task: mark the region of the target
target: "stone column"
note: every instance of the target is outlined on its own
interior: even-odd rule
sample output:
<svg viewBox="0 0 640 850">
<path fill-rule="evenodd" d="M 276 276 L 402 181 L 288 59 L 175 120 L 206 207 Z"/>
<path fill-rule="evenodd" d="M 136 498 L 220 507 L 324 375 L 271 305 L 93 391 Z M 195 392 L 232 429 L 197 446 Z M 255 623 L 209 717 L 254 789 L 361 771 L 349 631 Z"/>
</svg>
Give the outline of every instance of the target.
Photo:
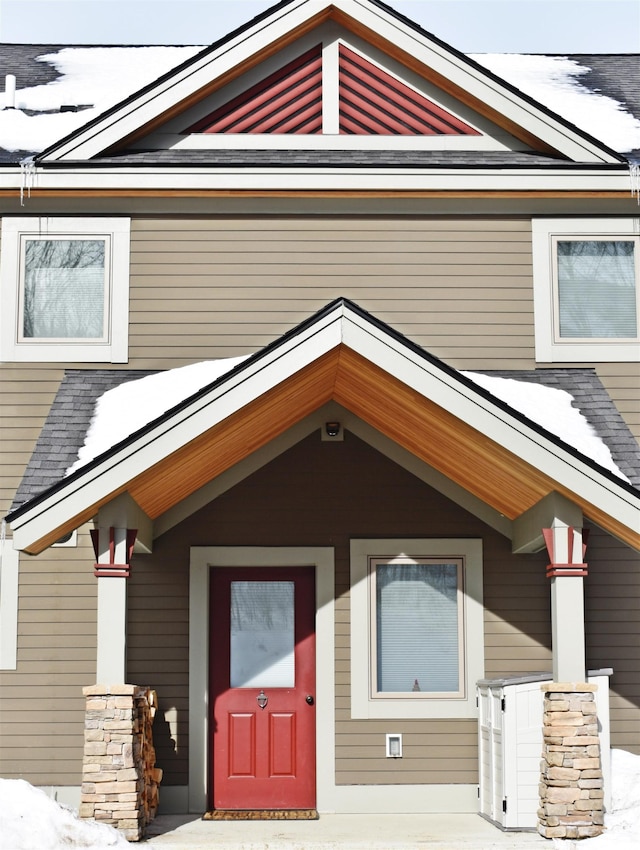
<svg viewBox="0 0 640 850">
<path fill-rule="evenodd" d="M 604 831 L 604 791 L 596 705 L 593 697 L 598 685 L 585 683 L 547 683 L 541 686 L 545 692 L 544 706 L 543 749 L 541 767 L 539 822 L 538 830 L 543 837 L 577 839 L 597 836 Z"/>
<path fill-rule="evenodd" d="M 152 725 L 157 703 L 155 692 L 133 685 L 94 685 L 82 689 L 86 698 L 85 737 L 80 812 L 80 817 L 93 819 L 120 829 L 129 841 L 137 841 L 144 837 L 146 827 L 155 816 L 158 804 L 158 788 L 163 772 L 155 766 L 155 753 L 152 736 Z"/>
</svg>

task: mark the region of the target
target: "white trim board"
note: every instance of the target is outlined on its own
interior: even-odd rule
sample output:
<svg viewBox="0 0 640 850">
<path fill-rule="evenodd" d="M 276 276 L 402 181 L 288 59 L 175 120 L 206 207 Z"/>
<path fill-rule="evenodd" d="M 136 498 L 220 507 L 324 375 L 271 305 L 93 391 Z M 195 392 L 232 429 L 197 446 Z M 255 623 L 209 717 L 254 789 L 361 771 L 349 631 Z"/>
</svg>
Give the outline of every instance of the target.
<svg viewBox="0 0 640 850">
<path fill-rule="evenodd" d="M 265 54 L 293 31 L 307 27 L 316 17 L 339 14 L 374 32 L 463 91 L 570 159 L 586 162 L 615 163 L 619 161 L 608 149 L 519 93 L 459 53 L 366 0 L 293 0 L 288 5 L 274 8 L 269 16 L 243 30 L 214 49 L 205 51 L 151 87 L 128 99 L 105 115 L 49 148 L 41 158 L 52 161 L 75 159 L 87 160 L 116 145 L 179 104 L 195 97 L 209 86 L 212 80 L 223 77 L 261 53 Z"/>
<path fill-rule="evenodd" d="M 170 417 L 162 419 L 139 436 L 132 439 L 113 455 L 97 461 L 95 466 L 66 481 L 46 498 L 30 506 L 11 521 L 16 549 L 25 549 L 82 514 L 88 504 L 94 504 L 126 488 L 131 480 L 266 392 L 338 346 L 343 344 L 420 394 L 536 468 L 637 534 L 640 498 L 620 483 L 589 465 L 586 458 L 576 456 L 566 447 L 547 436 L 527 420 L 522 420 L 440 363 L 423 356 L 405 340 L 392 334 L 346 302 L 339 301 L 277 345 L 269 348 Z"/>
<path fill-rule="evenodd" d="M 209 672 L 209 581 L 211 568 L 240 567 L 315 567 L 316 595 L 316 747 L 317 807 L 319 811 L 334 811 L 336 794 L 335 785 L 335 702 L 334 667 L 335 645 L 334 612 L 334 550 L 330 547 L 212 547 L 192 547 L 190 551 L 189 694 L 189 812 L 204 812 L 207 804 L 208 748 L 210 744 L 207 713 L 209 702 L 208 686 Z"/>
</svg>

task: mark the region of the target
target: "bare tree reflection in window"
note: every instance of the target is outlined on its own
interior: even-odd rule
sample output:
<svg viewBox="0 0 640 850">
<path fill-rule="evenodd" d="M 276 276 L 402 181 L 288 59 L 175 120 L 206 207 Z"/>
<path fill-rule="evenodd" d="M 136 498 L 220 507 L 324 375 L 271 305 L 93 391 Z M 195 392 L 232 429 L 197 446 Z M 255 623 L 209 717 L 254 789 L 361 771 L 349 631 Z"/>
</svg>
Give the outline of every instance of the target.
<svg viewBox="0 0 640 850">
<path fill-rule="evenodd" d="M 105 327 L 105 239 L 29 239 L 25 245 L 25 263 L 23 333 L 24 338 L 69 339 L 99 339 L 104 337 Z"/>
</svg>

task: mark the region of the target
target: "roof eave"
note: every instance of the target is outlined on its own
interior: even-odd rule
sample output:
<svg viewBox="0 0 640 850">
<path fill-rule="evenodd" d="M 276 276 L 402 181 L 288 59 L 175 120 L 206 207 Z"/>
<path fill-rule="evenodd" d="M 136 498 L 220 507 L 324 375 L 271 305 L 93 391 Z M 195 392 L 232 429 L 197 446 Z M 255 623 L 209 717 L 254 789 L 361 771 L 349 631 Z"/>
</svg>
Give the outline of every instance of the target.
<svg viewBox="0 0 640 850">
<path fill-rule="evenodd" d="M 591 520 L 640 550 L 640 492 L 533 423 L 467 379 L 347 301 L 339 300 L 253 358 L 92 462 L 9 515 L 16 547 L 35 553 L 55 541 L 66 531 L 93 517 L 101 505 L 127 490 L 151 518 L 157 517 L 187 495 L 237 462 L 242 453 L 268 443 L 324 402 L 335 400 L 421 459 L 444 472 L 512 520 L 553 490 L 575 500 Z M 422 426 L 410 434 L 388 410 L 405 407 Z M 454 436 L 461 454 L 441 449 L 445 434 Z M 203 468 L 203 458 L 211 458 L 212 468 Z M 474 468 L 483 470 L 478 479 L 470 470 Z M 495 484 L 487 484 L 492 469 Z M 167 489 L 168 476 L 175 484 Z"/>
</svg>

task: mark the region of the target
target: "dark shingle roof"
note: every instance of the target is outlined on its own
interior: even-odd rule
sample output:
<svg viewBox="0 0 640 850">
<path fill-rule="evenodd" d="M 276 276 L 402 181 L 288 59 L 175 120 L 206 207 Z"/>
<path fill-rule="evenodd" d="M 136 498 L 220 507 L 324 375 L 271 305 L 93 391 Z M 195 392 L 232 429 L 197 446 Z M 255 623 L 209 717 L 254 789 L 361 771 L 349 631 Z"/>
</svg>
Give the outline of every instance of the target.
<svg viewBox="0 0 640 850">
<path fill-rule="evenodd" d="M 13 503 L 14 509 L 58 482 L 64 477 L 66 471 L 77 459 L 78 450 L 82 447 L 93 414 L 96 401 L 102 394 L 119 385 L 155 373 L 141 370 L 67 369 L 40 434 Z"/>
<path fill-rule="evenodd" d="M 90 423 L 96 401 L 105 392 L 123 383 L 157 373 L 144 370 L 68 369 L 61 384 L 15 497 L 11 511 L 15 510 L 45 490 L 61 481 L 67 469 L 75 462 Z M 614 461 L 634 486 L 640 487 L 640 448 L 593 369 L 552 368 L 526 371 L 488 371 L 483 374 L 534 382 L 566 391 L 574 397 L 573 406 L 579 410 L 610 449 Z"/>
<path fill-rule="evenodd" d="M 640 120 L 640 57 L 636 54 L 562 54 L 590 70 L 579 77 L 579 83 L 614 99 L 625 109 Z M 98 45 L 22 44 L 0 44 L 0 80 L 8 73 L 16 75 L 18 89 L 51 83 L 61 76 L 52 63 L 37 58 L 55 53 L 67 47 L 98 47 Z M 217 164 L 205 151 L 175 152 L 168 151 L 163 153 L 133 152 L 121 157 L 93 160 L 93 164 L 149 165 L 186 166 L 197 164 L 204 166 Z M 432 165 L 475 165 L 500 166 L 503 162 L 488 153 L 477 152 L 467 159 L 463 156 L 453 161 L 446 155 L 419 160 L 413 157 L 413 164 L 428 167 Z M 537 163 L 535 154 L 524 160 L 525 155 L 505 152 L 506 165 L 552 164 L 557 161 L 550 157 L 541 157 Z M 5 151 L 0 148 L 0 164 L 18 163 L 36 151 Z M 292 164 L 292 159 L 281 163 L 273 153 L 271 162 L 260 161 L 256 164 L 269 165 Z M 238 151 L 232 164 L 240 166 L 249 164 Z M 297 152 L 301 157 L 294 162 L 300 166 L 318 163 L 305 161 L 302 152 Z M 329 166 L 342 164 L 323 157 Z M 217 163 L 226 164 L 219 153 Z M 335 159 L 339 159 L 339 152 L 335 152 Z M 375 162 L 371 158 L 364 165 Z M 387 164 L 397 164 L 391 160 Z M 345 161 L 346 166 L 353 163 Z"/>
<path fill-rule="evenodd" d="M 431 167 L 520 167 L 557 166 L 560 161 L 572 167 L 574 163 L 549 156 L 517 151 L 442 151 L 390 150 L 198 150 L 131 151 L 115 156 L 94 158 L 91 162 L 92 167 L 126 165 L 130 166 L 201 167 L 318 167 L 391 167 L 396 168 Z"/>
</svg>

